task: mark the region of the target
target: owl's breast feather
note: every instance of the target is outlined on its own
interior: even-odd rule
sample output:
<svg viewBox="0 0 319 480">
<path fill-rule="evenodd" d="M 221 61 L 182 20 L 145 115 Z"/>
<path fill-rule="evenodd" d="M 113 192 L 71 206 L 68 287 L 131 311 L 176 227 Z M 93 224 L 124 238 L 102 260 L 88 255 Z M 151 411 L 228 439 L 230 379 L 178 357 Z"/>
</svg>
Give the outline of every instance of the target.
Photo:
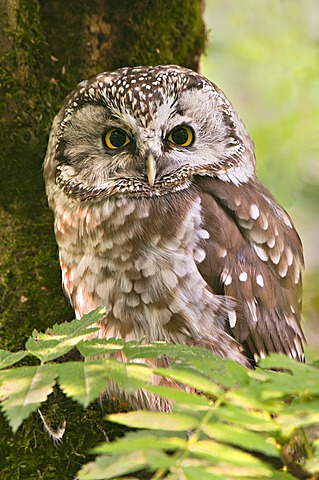
<svg viewBox="0 0 319 480">
<path fill-rule="evenodd" d="M 224 298 L 213 294 L 200 274 L 196 265 L 206 257 L 201 245 L 208 235 L 207 231 L 202 229 L 200 198 L 193 193 L 150 200 L 125 199 L 105 200 L 99 204 L 79 206 L 70 211 L 56 212 L 56 235 L 59 246 L 64 287 L 79 318 L 85 313 L 101 305 L 107 308 L 107 317 L 100 334 L 104 337 L 120 337 L 128 340 L 146 337 L 147 341 L 162 340 L 208 346 L 216 345 L 216 337 L 220 337 L 221 345 L 217 353 L 223 356 L 222 350 L 232 339 L 223 331 L 225 321 L 230 305 Z M 235 347 L 233 355 L 238 360 L 239 353 Z"/>
</svg>

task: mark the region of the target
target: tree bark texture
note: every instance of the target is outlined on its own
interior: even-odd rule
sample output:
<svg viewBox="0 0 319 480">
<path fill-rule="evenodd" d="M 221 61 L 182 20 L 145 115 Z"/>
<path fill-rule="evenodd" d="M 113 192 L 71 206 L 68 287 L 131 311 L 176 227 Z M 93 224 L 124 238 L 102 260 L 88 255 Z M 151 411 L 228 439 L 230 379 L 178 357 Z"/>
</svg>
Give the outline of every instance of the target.
<svg viewBox="0 0 319 480">
<path fill-rule="evenodd" d="M 81 80 L 100 72 L 125 66 L 176 63 L 196 70 L 205 45 L 206 33 L 202 18 L 203 0 L 96 0 L 90 1 L 38 0 L 0 0 L 0 233 L 0 348 L 14 350 L 21 349 L 34 328 L 40 331 L 56 323 L 73 318 L 73 313 L 61 289 L 60 271 L 53 231 L 53 218 L 47 206 L 42 175 L 42 164 L 51 123 L 65 96 Z M 44 431 L 40 420 L 35 414 L 25 422 L 16 435 L 12 435 L 4 417 L 0 418 L 2 437 L 0 448 L 0 465 L 1 479 L 72 479 L 81 465 L 89 460 L 88 450 L 105 439 L 106 434 L 111 438 L 118 433 L 118 428 L 103 421 L 104 413 L 98 403 L 84 411 L 81 407 L 65 398 L 59 390 L 51 398 L 51 417 L 58 408 L 57 423 L 66 417 L 67 429 L 63 445 L 56 448 Z M 111 412 L 119 407 L 108 402 L 102 407 Z"/>
</svg>

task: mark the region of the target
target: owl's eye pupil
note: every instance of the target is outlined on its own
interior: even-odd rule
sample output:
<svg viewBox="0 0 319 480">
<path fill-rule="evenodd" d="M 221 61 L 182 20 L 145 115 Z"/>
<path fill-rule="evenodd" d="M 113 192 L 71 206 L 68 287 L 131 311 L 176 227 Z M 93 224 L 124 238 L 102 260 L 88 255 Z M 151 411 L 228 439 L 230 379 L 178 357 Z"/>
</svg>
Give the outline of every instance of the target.
<svg viewBox="0 0 319 480">
<path fill-rule="evenodd" d="M 176 128 L 172 133 L 172 138 L 175 143 L 178 144 L 182 145 L 183 144 L 187 141 L 188 137 L 188 133 L 185 128 L 181 127 L 180 128 Z"/>
<path fill-rule="evenodd" d="M 121 148 L 127 144 L 131 141 L 130 139 L 124 130 L 118 128 L 115 128 L 108 130 L 105 135 L 105 143 L 108 148 L 113 149 Z"/>
<path fill-rule="evenodd" d="M 119 130 L 114 130 L 111 134 L 110 136 L 110 140 L 113 146 L 118 147 L 120 147 L 124 145 L 126 140 L 126 135 L 123 131 Z"/>
<path fill-rule="evenodd" d="M 167 138 L 168 141 L 176 145 L 186 147 L 190 146 L 193 143 L 194 139 L 194 132 L 192 128 L 187 126 L 178 126 L 173 129 L 170 133 Z"/>
</svg>

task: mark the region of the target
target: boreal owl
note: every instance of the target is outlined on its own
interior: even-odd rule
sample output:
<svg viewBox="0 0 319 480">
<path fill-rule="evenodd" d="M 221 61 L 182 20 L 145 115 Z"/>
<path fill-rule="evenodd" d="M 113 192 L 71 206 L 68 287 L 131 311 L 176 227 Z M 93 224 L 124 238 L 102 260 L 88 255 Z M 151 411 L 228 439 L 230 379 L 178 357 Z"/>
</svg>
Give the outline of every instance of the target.
<svg viewBox="0 0 319 480">
<path fill-rule="evenodd" d="M 303 333 L 300 325 L 301 305 L 301 272 L 303 265 L 302 245 L 290 218 L 255 175 L 254 145 L 235 109 L 220 89 L 202 75 L 182 67 L 166 66 L 124 68 L 103 73 L 83 82 L 68 96 L 53 123 L 44 168 L 47 196 L 55 218 L 55 232 L 59 250 L 63 286 L 78 317 L 101 305 L 106 307 L 106 316 L 100 327 L 99 336 L 138 339 L 145 337 L 148 342 L 159 340 L 204 347 L 214 354 L 246 364 L 273 352 L 281 352 L 303 361 Z"/>
</svg>

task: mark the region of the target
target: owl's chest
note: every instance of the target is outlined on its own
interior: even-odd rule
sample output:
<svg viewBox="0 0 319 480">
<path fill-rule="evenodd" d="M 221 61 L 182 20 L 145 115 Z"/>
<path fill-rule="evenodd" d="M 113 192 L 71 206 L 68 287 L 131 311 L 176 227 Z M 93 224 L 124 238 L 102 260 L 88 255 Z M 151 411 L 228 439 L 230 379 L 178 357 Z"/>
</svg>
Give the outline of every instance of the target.
<svg viewBox="0 0 319 480">
<path fill-rule="evenodd" d="M 201 241 L 207 236 L 207 232 L 201 229 L 201 216 L 199 199 L 188 195 L 185 200 L 173 206 L 168 198 L 152 200 L 108 200 L 96 207 L 77 209 L 69 218 L 65 213 L 56 218 L 56 233 L 59 246 L 64 287 L 79 317 L 96 307 L 102 305 L 106 306 L 108 313 L 108 325 L 120 329 L 119 334 L 127 337 L 131 331 L 136 331 L 137 325 L 140 330 L 153 331 L 152 338 L 158 338 L 158 326 L 170 322 L 184 307 L 185 303 L 193 303 L 196 296 L 193 291 L 194 281 L 205 287 L 196 266 L 205 256 L 200 246 Z"/>
</svg>

